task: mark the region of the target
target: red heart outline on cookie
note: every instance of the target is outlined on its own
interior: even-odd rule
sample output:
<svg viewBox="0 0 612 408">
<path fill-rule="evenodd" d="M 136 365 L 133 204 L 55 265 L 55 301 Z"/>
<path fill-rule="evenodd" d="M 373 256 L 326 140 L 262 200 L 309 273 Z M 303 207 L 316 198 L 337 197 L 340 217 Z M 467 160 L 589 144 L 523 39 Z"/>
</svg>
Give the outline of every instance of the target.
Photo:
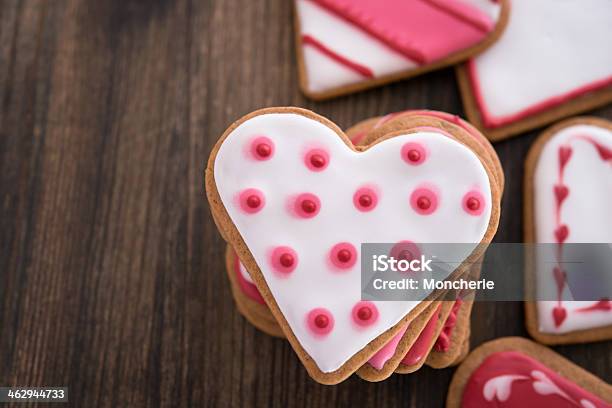
<svg viewBox="0 0 612 408">
<path fill-rule="evenodd" d="M 324 383 L 339 382 L 348 376 L 389 340 L 411 317 L 410 313 L 418 311 L 420 302 L 360 302 L 359 246 L 365 242 L 445 242 L 472 243 L 489 242 L 497 226 L 499 193 L 479 156 L 452 135 L 433 129 L 405 131 L 388 135 L 365 148 L 355 147 L 336 125 L 312 112 L 296 108 L 269 108 L 247 115 L 228 129 L 212 151 L 206 174 L 207 193 L 215 220 L 225 238 L 232 244 L 252 275 L 255 283 L 313 378 Z M 482 211 L 466 211 L 463 203 L 469 194 L 481 200 Z"/>
</svg>

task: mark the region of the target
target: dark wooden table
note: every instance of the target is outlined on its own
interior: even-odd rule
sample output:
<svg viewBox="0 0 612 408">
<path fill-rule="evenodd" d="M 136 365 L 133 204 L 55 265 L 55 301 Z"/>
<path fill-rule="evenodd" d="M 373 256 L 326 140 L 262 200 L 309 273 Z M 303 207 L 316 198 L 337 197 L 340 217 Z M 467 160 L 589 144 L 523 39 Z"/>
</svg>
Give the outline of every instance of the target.
<svg viewBox="0 0 612 408">
<path fill-rule="evenodd" d="M 0 386 L 68 386 L 72 406 L 317 406 L 346 405 L 438 407 L 443 404 L 453 369 L 435 370 L 424 368 L 414 375 L 396 376 L 374 385 L 353 377 L 339 386 L 321 386 L 310 379 L 287 343 L 256 331 L 237 313 L 223 269 L 223 242 L 213 224 L 203 192 L 203 169 L 213 143 L 233 120 L 259 107 L 291 104 L 313 109 L 344 127 L 364 118 L 409 108 L 429 108 L 463 114 L 452 68 L 407 81 L 323 103 L 308 102 L 297 89 L 290 1 L 45 0 L 0 0 Z M 522 161 L 537 131 L 496 145 L 505 169 L 507 184 L 497 242 L 522 241 Z M 476 304 L 472 318 L 472 346 L 500 336 L 525 335 L 522 304 Z M 612 343 L 556 347 L 559 352 L 607 380 L 612 380 Z M 592 114 L 612 118 L 611 105 Z"/>
</svg>

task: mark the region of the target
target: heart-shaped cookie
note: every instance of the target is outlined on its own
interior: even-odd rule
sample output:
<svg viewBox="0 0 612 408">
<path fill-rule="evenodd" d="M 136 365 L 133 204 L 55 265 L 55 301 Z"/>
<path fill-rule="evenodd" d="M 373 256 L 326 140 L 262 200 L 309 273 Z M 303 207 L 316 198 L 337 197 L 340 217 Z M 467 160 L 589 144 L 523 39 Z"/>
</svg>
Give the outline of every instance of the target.
<svg viewBox="0 0 612 408">
<path fill-rule="evenodd" d="M 612 242 L 612 156 L 612 123 L 601 119 L 584 117 L 565 121 L 544 132 L 532 148 L 527 161 L 526 178 L 526 242 L 555 243 L 560 248 L 557 263 L 551 264 L 548 256 L 541 251 L 532 259 L 528 260 L 528 282 L 532 283 L 538 303 L 527 303 L 527 326 L 531 334 L 540 341 L 550 344 L 612 339 L 612 301 L 605 299 L 567 301 L 570 287 L 575 289 L 579 282 L 569 282 L 581 276 L 578 269 L 571 273 L 573 266 L 564 259 L 564 249 L 573 243 L 607 243 Z"/>
<path fill-rule="evenodd" d="M 214 218 L 226 239 L 232 244 L 311 376 L 322 383 L 336 383 L 347 377 L 396 334 L 400 327 L 423 309 L 423 302 L 360 302 L 359 245 L 369 242 L 451 242 L 476 244 L 490 241 L 496 229 L 499 215 L 499 189 L 490 176 L 491 172 L 476 153 L 459 140 L 468 136 L 460 131 L 455 135 L 436 128 L 419 128 L 385 136 L 366 148 L 356 148 L 337 126 L 312 112 L 296 108 L 269 108 L 247 115 L 229 128 L 212 151 L 206 173 L 206 187 Z M 466 253 L 466 258 L 479 255 Z"/>
<path fill-rule="evenodd" d="M 360 377 L 369 381 L 380 381 L 390 376 L 402 362 L 402 372 L 413 372 L 419 369 L 427 357 L 427 364 L 436 347 L 434 347 L 428 358 L 427 354 L 435 342 L 436 346 L 442 339 L 453 347 L 448 347 L 442 352 L 436 352 L 437 358 L 433 363 L 438 369 L 457 361 L 463 346 L 469 324 L 469 312 L 464 313 L 466 308 L 471 308 L 471 302 L 462 308 L 461 318 L 457 319 L 454 302 L 444 302 L 442 309 L 441 302 L 435 300 L 422 313 L 409 323 L 366 363 L 356 372 Z M 239 310 L 247 320 L 262 331 L 275 336 L 282 336 L 282 332 L 251 279 L 249 273 L 229 245 L 226 253 L 227 272 L 232 284 L 232 291 Z M 468 124 L 455 116 L 441 112 L 421 110 L 388 115 L 383 118 L 377 118 L 373 121 L 363 121 L 347 130 L 346 134 L 356 146 L 365 140 L 368 132 L 407 115 L 438 119 L 448 121 L 447 125 L 456 124 L 487 145 L 487 140 Z M 454 330 L 455 325 L 460 326 L 461 334 Z M 494 162 L 499 162 L 493 150 Z M 398 130 L 391 126 L 390 132 Z M 441 326 L 436 330 L 432 330 L 436 325 Z M 491 166 L 497 169 L 498 163 Z M 378 137 L 385 136 L 379 132 Z M 436 341 L 439 331 L 440 337 Z M 407 125 L 408 130 L 412 126 Z M 448 295 L 443 296 L 448 299 Z"/>
</svg>

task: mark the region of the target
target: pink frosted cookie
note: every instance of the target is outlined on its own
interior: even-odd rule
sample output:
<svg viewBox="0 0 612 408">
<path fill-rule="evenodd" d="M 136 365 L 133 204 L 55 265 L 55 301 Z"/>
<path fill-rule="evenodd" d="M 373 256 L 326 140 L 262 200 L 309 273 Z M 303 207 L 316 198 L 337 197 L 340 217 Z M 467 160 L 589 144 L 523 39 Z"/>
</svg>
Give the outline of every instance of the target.
<svg viewBox="0 0 612 408">
<path fill-rule="evenodd" d="M 388 135 L 365 147 L 355 147 L 336 125 L 312 112 L 297 108 L 272 108 L 253 112 L 232 125 L 213 148 L 206 171 L 206 190 L 214 218 L 223 235 L 236 250 L 262 296 L 311 376 L 317 381 L 330 384 L 342 381 L 363 364 L 427 306 L 423 301 L 388 302 L 360 302 L 359 248 L 362 242 L 457 242 L 472 243 L 489 242 L 498 227 L 500 190 L 485 160 L 471 148 L 472 138 L 460 128 L 443 131 L 435 126 L 411 129 Z M 463 209 L 462 204 L 467 192 L 479 191 L 483 211 L 473 214 Z M 411 196 L 424 189 L 436 196 L 435 211 L 423 211 L 424 200 L 416 200 L 418 209 L 413 206 Z M 425 164 L 409 163 L 412 155 L 405 148 L 417 145 L 428 153 Z M 481 254 L 465 252 L 466 265 Z"/>
<path fill-rule="evenodd" d="M 413 76 L 461 61 L 485 49 L 499 37 L 507 21 L 508 7 L 506 0 L 385 0 L 374 1 L 363 0 L 296 0 L 296 35 L 301 88 L 306 95 L 314 99 L 323 99 Z"/>
<path fill-rule="evenodd" d="M 457 71 L 468 118 L 492 140 L 499 140 L 605 104 L 612 101 L 612 54 L 609 40 L 612 36 L 612 8 L 608 0 L 512 0 L 509 23 L 498 41 L 481 54 L 470 60 Z"/>
<path fill-rule="evenodd" d="M 583 408 L 612 408 L 612 387 L 608 384 L 547 348 L 520 337 L 506 337 L 488 342 L 474 350 L 459 367 L 453 377 L 447 398 L 447 408 L 494 408 L 552 407 Z"/>
<path fill-rule="evenodd" d="M 526 242 L 553 243 L 559 248 L 556 263 L 551 264 L 548 257 L 539 254 L 527 260 L 527 286 L 541 301 L 527 303 L 527 327 L 531 335 L 539 341 L 549 344 L 583 342 L 607 339 L 612 339 L 612 303 L 608 298 L 576 301 L 568 300 L 570 293 L 565 268 L 570 267 L 564 260 L 564 250 L 570 243 L 612 243 L 612 128 L 612 123 L 601 119 L 584 117 L 564 121 L 545 131 L 538 139 L 532 148 L 527 159 L 525 184 L 525 224 Z"/>
</svg>

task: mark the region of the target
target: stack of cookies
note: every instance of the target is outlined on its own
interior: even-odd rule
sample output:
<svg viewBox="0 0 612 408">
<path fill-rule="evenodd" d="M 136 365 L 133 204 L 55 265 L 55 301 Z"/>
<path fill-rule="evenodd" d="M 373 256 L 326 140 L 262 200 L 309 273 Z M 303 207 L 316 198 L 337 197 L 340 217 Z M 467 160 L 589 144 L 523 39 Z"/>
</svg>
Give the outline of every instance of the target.
<svg viewBox="0 0 612 408">
<path fill-rule="evenodd" d="M 364 301 L 361 296 L 360 249 L 362 243 L 474 243 L 474 251 L 468 254 L 456 270 L 456 276 L 479 273 L 480 243 L 489 243 L 497 230 L 504 181 L 500 163 L 490 143 L 472 126 L 453 115 L 432 111 L 408 111 L 362 121 L 344 132 L 330 121 L 312 112 L 297 108 L 268 108 L 251 113 L 229 127 L 212 150 L 206 172 L 206 189 L 214 220 L 227 244 L 226 267 L 238 310 L 254 325 L 271 336 L 286 337 L 312 378 L 323 384 L 337 384 L 354 373 L 368 381 L 380 381 L 395 373 L 412 373 L 425 364 L 438 369 L 459 363 L 469 351 L 469 325 L 473 293 L 432 293 L 422 301 Z"/>
</svg>

